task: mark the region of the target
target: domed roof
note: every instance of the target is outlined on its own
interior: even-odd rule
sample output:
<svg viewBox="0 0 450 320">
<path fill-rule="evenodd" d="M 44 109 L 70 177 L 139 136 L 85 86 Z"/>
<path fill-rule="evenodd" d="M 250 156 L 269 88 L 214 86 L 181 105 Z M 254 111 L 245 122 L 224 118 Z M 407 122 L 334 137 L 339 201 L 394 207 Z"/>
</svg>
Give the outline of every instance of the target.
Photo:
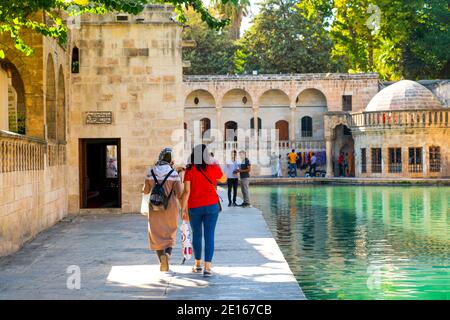
<svg viewBox="0 0 450 320">
<path fill-rule="evenodd" d="M 383 89 L 374 96 L 364 111 L 392 111 L 407 110 L 430 109 L 438 109 L 443 108 L 443 106 L 433 93 L 428 89 L 422 85 L 416 82 L 408 80 L 403 80 L 390 85 Z"/>
</svg>

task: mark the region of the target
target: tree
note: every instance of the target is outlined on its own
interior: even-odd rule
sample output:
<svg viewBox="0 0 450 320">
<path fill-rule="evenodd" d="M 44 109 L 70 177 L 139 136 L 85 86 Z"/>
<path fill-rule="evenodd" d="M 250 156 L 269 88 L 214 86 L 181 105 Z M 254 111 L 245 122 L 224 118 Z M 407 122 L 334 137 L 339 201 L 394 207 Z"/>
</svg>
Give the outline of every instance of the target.
<svg viewBox="0 0 450 320">
<path fill-rule="evenodd" d="M 152 2 L 167 3 L 174 5 L 180 22 L 186 21 L 183 15 L 183 8 L 191 7 L 200 14 L 201 18 L 212 28 L 223 28 L 229 21 L 225 19 L 218 19 L 212 16 L 203 4 L 201 0 L 139 0 L 41 0 L 37 1 L 27 0 L 9 0 L 0 2 L 0 33 L 8 33 L 13 41 L 17 49 L 28 55 L 32 54 L 32 49 L 23 41 L 21 35 L 24 30 L 33 30 L 45 36 L 52 37 L 63 43 L 67 40 L 67 28 L 61 15 L 61 10 L 68 11 L 69 14 L 82 14 L 87 12 L 101 14 L 110 11 L 129 12 L 127 13 L 136 14 L 142 11 L 145 5 Z M 39 13 L 43 12 L 52 22 L 45 21 Z M 231 2 L 235 2 L 238 0 L 220 0 L 225 4 Z M 4 52 L 0 50 L 0 58 L 4 57 Z M 77 10 L 69 10 L 75 6 Z"/>
<path fill-rule="evenodd" d="M 229 32 L 230 39 L 236 40 L 240 38 L 240 31 L 243 18 L 247 16 L 249 13 L 250 4 L 250 0 L 238 0 L 235 2 L 229 2 L 224 4 L 221 0 L 212 0 L 212 4 L 215 9 L 225 18 L 230 19 L 231 24 Z"/>
<path fill-rule="evenodd" d="M 329 30 L 333 43 L 333 59 L 343 60 L 349 72 L 378 72 L 383 79 L 395 80 L 406 77 L 411 79 L 441 77 L 449 76 L 448 69 L 450 58 L 450 53 L 448 49 L 450 44 L 450 12 L 447 0 L 320 0 L 303 0 L 298 6 L 309 21 L 320 17 Z"/>
<path fill-rule="evenodd" d="M 187 10 L 185 13 L 187 27 L 186 25 L 183 31 L 183 39 L 188 40 L 194 40 L 196 44 L 195 48 L 189 49 L 187 48 L 183 50 L 183 59 L 189 61 L 192 66 L 185 71 L 186 74 L 225 74 L 234 72 L 233 54 L 234 56 L 235 46 L 229 35 L 230 27 L 228 26 L 220 30 L 212 29 L 201 19 L 200 14 L 192 10 Z"/>
<path fill-rule="evenodd" d="M 298 0 L 267 0 L 261 4 L 260 13 L 253 19 L 253 24 L 238 42 L 240 51 L 236 51 L 235 62 L 238 70 L 248 72 L 256 70 L 262 73 L 293 73 L 326 72 L 335 71 L 337 66 L 331 64 L 331 56 L 332 42 L 326 30 L 320 22 L 306 19 L 301 13 L 297 6 Z"/>
</svg>

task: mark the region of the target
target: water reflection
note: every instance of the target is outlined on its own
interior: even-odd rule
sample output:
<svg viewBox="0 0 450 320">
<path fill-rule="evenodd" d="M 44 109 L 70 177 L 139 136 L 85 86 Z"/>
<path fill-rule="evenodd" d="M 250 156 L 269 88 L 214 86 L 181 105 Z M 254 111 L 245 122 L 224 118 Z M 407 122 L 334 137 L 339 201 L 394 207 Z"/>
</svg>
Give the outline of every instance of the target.
<svg viewBox="0 0 450 320">
<path fill-rule="evenodd" d="M 303 186 L 299 187 L 256 187 L 252 189 L 256 205 L 263 210 L 266 220 L 307 297 L 311 299 L 392 299 L 401 298 L 424 299 L 450 299 L 450 240 L 449 235 L 450 225 L 449 214 L 450 188 L 364 187 L 317 186 Z"/>
</svg>

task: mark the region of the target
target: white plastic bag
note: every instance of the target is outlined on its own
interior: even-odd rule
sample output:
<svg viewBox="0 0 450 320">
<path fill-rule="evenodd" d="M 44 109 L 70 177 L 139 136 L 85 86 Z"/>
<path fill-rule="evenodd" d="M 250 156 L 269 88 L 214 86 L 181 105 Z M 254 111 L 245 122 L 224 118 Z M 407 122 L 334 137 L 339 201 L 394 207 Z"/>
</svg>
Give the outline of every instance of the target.
<svg viewBox="0 0 450 320">
<path fill-rule="evenodd" d="M 182 243 L 183 259 L 182 264 L 184 264 L 186 260 L 190 260 L 192 256 L 192 250 L 193 252 L 192 246 L 190 229 L 189 224 L 187 221 L 183 220 L 181 226 L 180 225 L 182 239 Z"/>
<path fill-rule="evenodd" d="M 147 194 L 142 193 L 141 209 L 140 212 L 143 215 L 147 216 L 149 213 L 150 194 L 151 193 Z"/>
</svg>

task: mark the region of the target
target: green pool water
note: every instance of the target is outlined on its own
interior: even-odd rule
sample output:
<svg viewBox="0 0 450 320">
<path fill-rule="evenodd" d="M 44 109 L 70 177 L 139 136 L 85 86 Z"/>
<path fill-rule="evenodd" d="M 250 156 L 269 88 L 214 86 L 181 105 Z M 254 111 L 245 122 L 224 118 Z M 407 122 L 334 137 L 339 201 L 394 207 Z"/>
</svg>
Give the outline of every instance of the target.
<svg viewBox="0 0 450 320">
<path fill-rule="evenodd" d="M 251 188 L 252 203 L 261 210 L 289 265 L 308 299 L 450 299 L 450 187 L 370 187 L 348 186 L 300 186 L 278 186 L 255 186 Z"/>
</svg>

